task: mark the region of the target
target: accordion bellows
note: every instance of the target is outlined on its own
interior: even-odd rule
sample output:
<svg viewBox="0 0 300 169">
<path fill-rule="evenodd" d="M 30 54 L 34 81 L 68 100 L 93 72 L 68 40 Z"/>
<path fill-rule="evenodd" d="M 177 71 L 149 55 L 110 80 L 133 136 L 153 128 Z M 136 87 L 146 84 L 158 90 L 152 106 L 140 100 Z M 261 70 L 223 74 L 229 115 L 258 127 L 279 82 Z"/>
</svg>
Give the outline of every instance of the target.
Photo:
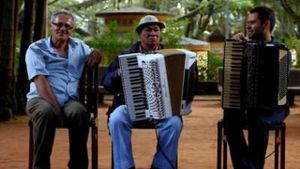
<svg viewBox="0 0 300 169">
<path fill-rule="evenodd" d="M 288 51 L 286 47 L 280 44 L 270 43 L 259 43 L 255 41 L 239 42 L 232 40 L 225 41 L 224 54 L 223 85 L 222 104 L 223 109 L 239 109 L 243 110 L 252 109 L 267 109 L 272 110 L 287 105 L 287 89 L 288 63 Z"/>
<path fill-rule="evenodd" d="M 121 71 L 122 82 L 125 100 L 130 116 L 133 121 L 138 121 L 148 119 L 162 119 L 170 117 L 174 115 L 185 115 L 191 113 L 191 103 L 193 99 L 194 92 L 193 89 L 196 82 L 195 76 L 196 62 L 196 54 L 193 52 L 181 49 L 164 49 L 151 53 L 136 53 L 121 55 L 119 56 L 119 60 Z"/>
</svg>

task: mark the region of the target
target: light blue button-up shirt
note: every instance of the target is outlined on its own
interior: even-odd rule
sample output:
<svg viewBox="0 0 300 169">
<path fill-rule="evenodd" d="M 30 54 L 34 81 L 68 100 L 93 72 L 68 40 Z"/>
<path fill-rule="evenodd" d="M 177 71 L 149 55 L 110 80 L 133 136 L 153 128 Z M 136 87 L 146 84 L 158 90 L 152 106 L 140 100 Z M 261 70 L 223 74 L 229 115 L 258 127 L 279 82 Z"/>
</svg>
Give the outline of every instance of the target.
<svg viewBox="0 0 300 169">
<path fill-rule="evenodd" d="M 40 75 L 45 75 L 47 78 L 60 105 L 63 106 L 68 100 L 73 99 L 77 100 L 79 97 L 78 89 L 79 87 L 79 81 L 86 61 L 91 51 L 91 49 L 85 43 L 78 39 L 72 38 L 69 40 L 68 51 L 68 57 L 64 58 L 57 53 L 52 46 L 50 38 L 45 38 L 31 44 L 27 50 L 25 59 L 27 68 L 28 77 L 31 82 L 30 85 L 30 90 L 27 95 L 27 99 L 29 100 L 35 97 L 39 97 L 36 85 L 32 80 L 35 76 Z"/>
</svg>

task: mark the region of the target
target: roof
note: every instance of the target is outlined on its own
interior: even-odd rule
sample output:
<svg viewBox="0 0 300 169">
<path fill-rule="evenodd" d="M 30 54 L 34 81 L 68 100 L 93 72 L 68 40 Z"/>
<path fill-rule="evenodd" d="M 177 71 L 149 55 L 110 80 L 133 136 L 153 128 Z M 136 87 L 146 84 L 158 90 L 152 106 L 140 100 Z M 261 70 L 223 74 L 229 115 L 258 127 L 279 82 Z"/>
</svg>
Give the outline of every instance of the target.
<svg viewBox="0 0 300 169">
<path fill-rule="evenodd" d="M 194 39 L 186 37 L 182 37 L 180 43 L 182 45 L 188 45 L 203 46 L 208 46 L 209 44 L 208 42 L 196 39 Z"/>
<path fill-rule="evenodd" d="M 136 14 L 144 15 L 148 14 L 155 15 L 172 15 L 171 13 L 158 11 L 148 9 L 140 7 L 123 7 L 125 8 L 121 8 L 118 10 L 109 11 L 96 13 L 96 16 L 103 17 L 101 16 L 114 15 L 126 14 L 129 15 L 138 15 Z"/>
<path fill-rule="evenodd" d="M 209 44 L 208 42 L 196 39 L 194 39 L 186 37 L 182 37 L 180 43 L 182 45 L 189 50 L 196 51 L 205 51 L 209 50 Z"/>
</svg>

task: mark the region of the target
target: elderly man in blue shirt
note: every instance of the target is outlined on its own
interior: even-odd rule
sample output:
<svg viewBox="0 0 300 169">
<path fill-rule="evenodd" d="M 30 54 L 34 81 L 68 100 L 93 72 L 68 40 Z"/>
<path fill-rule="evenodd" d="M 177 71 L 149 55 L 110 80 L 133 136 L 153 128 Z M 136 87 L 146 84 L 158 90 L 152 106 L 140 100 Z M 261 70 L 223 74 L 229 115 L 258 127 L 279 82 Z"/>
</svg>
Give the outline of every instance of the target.
<svg viewBox="0 0 300 169">
<path fill-rule="evenodd" d="M 87 62 L 88 66 L 95 66 L 101 62 L 101 53 L 97 50 L 93 50 L 82 41 L 71 36 L 75 26 L 75 20 L 72 14 L 64 10 L 54 13 L 51 17 L 50 29 L 52 33 L 51 37 L 39 40 L 30 45 L 26 53 L 26 63 L 28 75 L 30 82 L 30 89 L 27 95 L 28 101 L 26 106 L 26 110 L 33 124 L 34 150 L 34 156 L 33 169 L 50 169 L 50 159 L 55 133 L 56 126 L 62 121 L 68 124 L 69 128 L 70 158 L 67 166 L 71 169 L 88 169 L 88 160 L 87 145 L 89 117 L 85 107 L 79 101 L 79 95 L 78 91 L 80 78 L 82 74 L 85 63 Z"/>
</svg>

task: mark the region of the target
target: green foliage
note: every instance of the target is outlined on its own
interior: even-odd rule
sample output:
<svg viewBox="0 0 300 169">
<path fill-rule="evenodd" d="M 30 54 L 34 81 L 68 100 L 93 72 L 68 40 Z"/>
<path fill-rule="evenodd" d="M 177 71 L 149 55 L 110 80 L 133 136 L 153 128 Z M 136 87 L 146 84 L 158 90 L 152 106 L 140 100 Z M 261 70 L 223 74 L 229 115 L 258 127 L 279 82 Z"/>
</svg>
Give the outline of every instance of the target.
<svg viewBox="0 0 300 169">
<path fill-rule="evenodd" d="M 111 63 L 118 55 L 121 52 L 125 49 L 129 47 L 136 41 L 137 41 L 138 37 L 135 31 L 134 31 L 137 24 L 133 24 L 131 28 L 132 31 L 131 31 L 124 33 L 119 33 L 117 29 L 119 25 L 115 22 L 110 22 L 106 29 L 101 35 L 92 37 L 91 39 L 87 40 L 87 44 L 95 48 L 101 49 L 104 55 L 102 62 L 103 65 L 107 65 Z M 162 42 L 165 46 L 167 48 L 179 48 L 181 47 L 180 43 L 180 39 L 183 35 L 184 30 L 182 29 L 186 28 L 183 26 L 185 21 L 175 22 L 174 20 L 170 20 L 165 24 L 167 25 L 166 30 L 164 30 L 161 36 L 162 40 Z"/>
<path fill-rule="evenodd" d="M 290 49 L 295 49 L 297 54 L 296 58 L 297 60 L 297 62 L 296 67 L 299 68 L 300 68 L 300 39 L 293 38 L 289 38 L 291 39 L 287 39 L 285 42 L 285 45 Z"/>
<path fill-rule="evenodd" d="M 285 44 L 289 49 L 296 49 L 299 53 L 300 51 L 300 39 L 292 38 L 285 40 L 286 41 Z"/>
<path fill-rule="evenodd" d="M 218 56 L 214 55 L 210 53 L 208 53 L 208 64 L 207 68 L 208 67 L 206 72 L 207 76 L 207 80 L 217 80 L 217 68 L 221 66 L 223 66 L 223 59 Z"/>
<path fill-rule="evenodd" d="M 127 48 L 136 41 L 137 37 L 134 31 L 129 32 L 125 33 L 120 33 L 117 31 L 118 25 L 116 22 L 111 22 L 108 26 L 106 31 L 100 35 L 96 36 L 86 42 L 86 43 L 92 47 L 97 48 L 101 50 L 104 56 L 102 62 L 103 65 L 109 65 L 118 55 L 122 51 Z M 135 30 L 133 27 L 131 30 Z"/>
<path fill-rule="evenodd" d="M 164 46 L 167 48 L 179 48 L 181 47 L 180 42 L 182 36 L 183 38 L 186 27 L 187 20 L 176 21 L 174 20 L 169 19 L 166 23 L 166 29 L 163 33 L 161 37 L 162 39 L 162 43 L 166 45 Z"/>
<path fill-rule="evenodd" d="M 281 36 L 288 38 L 297 37 L 299 40 L 300 34 L 300 26 L 299 22 L 300 12 L 300 5 L 299 0 L 285 0 L 286 4 L 289 6 L 290 10 L 286 10 L 284 8 L 282 5 L 283 0 L 276 0 L 278 1 L 270 0 L 266 1 L 256 0 L 251 0 L 254 2 L 255 6 L 265 6 L 269 7 L 274 10 L 277 19 L 276 20 L 276 24 L 274 28 L 273 34 L 277 36 Z M 292 10 L 295 15 L 292 15 L 290 9 L 291 11 Z"/>
</svg>

